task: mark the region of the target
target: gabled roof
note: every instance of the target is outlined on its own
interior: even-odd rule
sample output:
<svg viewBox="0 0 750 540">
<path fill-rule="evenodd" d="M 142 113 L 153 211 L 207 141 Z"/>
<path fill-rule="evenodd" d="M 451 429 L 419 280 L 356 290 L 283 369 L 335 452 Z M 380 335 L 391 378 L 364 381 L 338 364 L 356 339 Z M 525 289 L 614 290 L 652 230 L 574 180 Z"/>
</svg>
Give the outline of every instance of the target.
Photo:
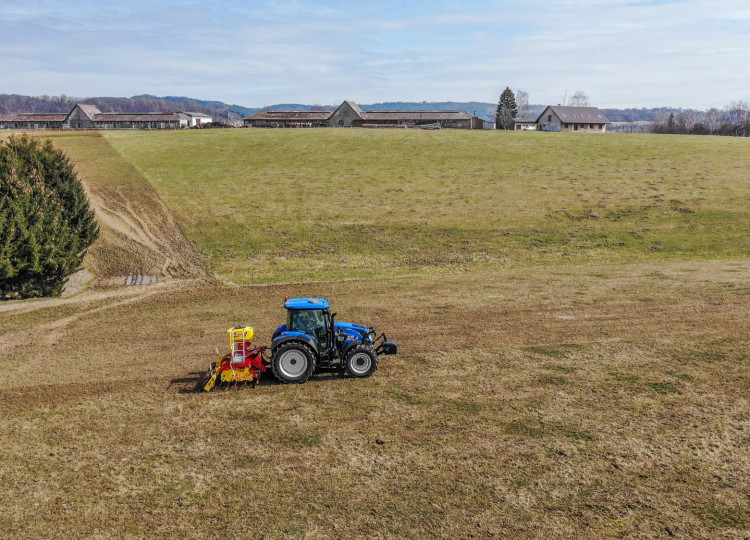
<svg viewBox="0 0 750 540">
<path fill-rule="evenodd" d="M 92 121 L 101 122 L 145 122 L 164 121 L 175 121 L 179 120 L 179 116 L 172 113 L 99 113 L 92 118 Z"/>
<path fill-rule="evenodd" d="M 101 114 L 101 112 L 95 105 L 85 104 L 76 104 L 84 113 L 87 116 L 91 119 L 96 115 Z"/>
<path fill-rule="evenodd" d="M 352 101 L 346 100 L 345 100 L 339 108 L 346 104 L 354 110 L 360 117 L 360 118 L 364 118 L 364 111 L 360 108 L 358 104 Z"/>
<path fill-rule="evenodd" d="M 417 120 L 421 121 L 460 120 L 471 119 L 471 115 L 462 111 L 449 111 L 439 110 L 437 111 L 368 111 L 364 113 L 364 120 Z"/>
<path fill-rule="evenodd" d="M 564 122 L 573 123 L 582 123 L 605 124 L 610 122 L 606 117 L 601 110 L 595 107 L 558 106 L 549 106 L 538 116 L 536 121 L 539 122 L 549 108 Z"/>
<path fill-rule="evenodd" d="M 211 118 L 211 116 L 203 113 L 197 112 L 196 112 L 179 111 L 178 114 L 183 114 L 191 117 L 198 118 Z"/>
<path fill-rule="evenodd" d="M 26 122 L 62 122 L 67 118 L 68 114 L 38 113 L 21 113 L 17 114 L 12 114 L 8 116 L 0 118 L 0 121 L 9 122 L 7 121 Z"/>
<path fill-rule="evenodd" d="M 262 111 L 245 118 L 245 120 L 262 120 L 281 121 L 328 120 L 343 107 L 348 106 L 364 121 L 396 121 L 400 120 L 415 121 L 430 121 L 435 122 L 447 120 L 470 120 L 473 116 L 463 111 L 453 110 L 406 110 L 384 111 L 365 111 L 355 102 L 346 100 L 334 111 Z"/>
<path fill-rule="evenodd" d="M 271 120 L 275 121 L 296 120 L 327 120 L 334 113 L 331 111 L 261 111 L 253 115 L 243 118 L 246 120 Z"/>
</svg>

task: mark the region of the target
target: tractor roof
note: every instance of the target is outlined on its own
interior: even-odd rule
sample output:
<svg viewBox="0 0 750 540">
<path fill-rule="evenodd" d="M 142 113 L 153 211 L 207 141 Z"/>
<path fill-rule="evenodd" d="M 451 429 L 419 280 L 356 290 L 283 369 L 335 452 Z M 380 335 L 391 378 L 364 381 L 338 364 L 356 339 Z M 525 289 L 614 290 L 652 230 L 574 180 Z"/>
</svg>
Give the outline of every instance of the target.
<svg viewBox="0 0 750 540">
<path fill-rule="evenodd" d="M 295 298 L 286 300 L 285 305 L 286 309 L 329 309 L 329 303 L 327 299 L 313 298 Z"/>
</svg>

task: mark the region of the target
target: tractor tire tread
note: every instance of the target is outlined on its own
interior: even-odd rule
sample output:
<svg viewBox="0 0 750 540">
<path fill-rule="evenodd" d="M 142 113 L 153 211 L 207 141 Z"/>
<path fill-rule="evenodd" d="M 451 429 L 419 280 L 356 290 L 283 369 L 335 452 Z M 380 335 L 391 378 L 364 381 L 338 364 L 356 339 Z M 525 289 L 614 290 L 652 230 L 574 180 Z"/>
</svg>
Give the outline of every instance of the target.
<svg viewBox="0 0 750 540">
<path fill-rule="evenodd" d="M 270 364 L 273 375 L 280 382 L 286 384 L 301 384 L 305 382 L 311 377 L 315 370 L 315 357 L 314 353 L 310 347 L 303 343 L 295 341 L 280 344 L 277 349 L 273 351 Z M 301 378 L 297 380 L 288 380 L 282 377 L 277 368 L 277 360 L 284 351 L 293 347 L 303 350 L 307 356 L 310 365 Z"/>
<path fill-rule="evenodd" d="M 343 363 L 346 371 L 348 375 L 354 378 L 366 378 L 371 376 L 378 368 L 378 356 L 375 350 L 372 346 L 365 344 L 361 344 L 354 346 L 349 350 Z M 371 369 L 365 374 L 359 374 L 352 371 L 349 364 L 349 358 L 357 352 L 366 352 L 371 356 L 372 362 Z"/>
</svg>

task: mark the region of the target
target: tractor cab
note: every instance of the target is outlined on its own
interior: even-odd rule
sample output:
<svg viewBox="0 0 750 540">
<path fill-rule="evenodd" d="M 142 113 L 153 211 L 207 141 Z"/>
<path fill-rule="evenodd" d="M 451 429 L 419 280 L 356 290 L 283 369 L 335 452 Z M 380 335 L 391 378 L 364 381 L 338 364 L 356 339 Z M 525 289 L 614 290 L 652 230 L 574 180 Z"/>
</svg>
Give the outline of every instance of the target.
<svg viewBox="0 0 750 540">
<path fill-rule="evenodd" d="M 317 307 L 292 308 L 288 307 L 287 326 L 287 330 L 303 333 L 313 338 L 319 346 L 325 346 L 331 342 L 328 338 L 328 334 L 330 327 L 330 313 L 327 307 Z"/>
</svg>

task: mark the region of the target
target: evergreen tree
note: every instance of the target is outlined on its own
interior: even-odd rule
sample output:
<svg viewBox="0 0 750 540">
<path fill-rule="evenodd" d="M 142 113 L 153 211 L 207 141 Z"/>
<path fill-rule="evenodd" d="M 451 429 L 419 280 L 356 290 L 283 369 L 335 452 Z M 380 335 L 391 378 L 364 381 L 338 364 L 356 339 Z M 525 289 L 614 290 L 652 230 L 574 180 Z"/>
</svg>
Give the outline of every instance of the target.
<svg viewBox="0 0 750 540">
<path fill-rule="evenodd" d="M 514 120 L 518 114 L 518 110 L 513 92 L 509 87 L 507 87 L 502 93 L 499 100 L 496 112 L 496 129 L 513 130 L 514 128 Z"/>
<path fill-rule="evenodd" d="M 667 132 L 670 133 L 675 133 L 676 130 L 675 117 L 673 113 L 670 113 L 667 124 Z"/>
<path fill-rule="evenodd" d="M 84 190 L 69 160 L 62 151 L 55 149 L 49 140 L 42 144 L 24 135 L 20 137 L 11 137 L 0 145 L 0 298 L 47 296 L 59 294 L 68 276 L 79 268 L 87 249 L 98 238 L 99 230 Z"/>
</svg>

